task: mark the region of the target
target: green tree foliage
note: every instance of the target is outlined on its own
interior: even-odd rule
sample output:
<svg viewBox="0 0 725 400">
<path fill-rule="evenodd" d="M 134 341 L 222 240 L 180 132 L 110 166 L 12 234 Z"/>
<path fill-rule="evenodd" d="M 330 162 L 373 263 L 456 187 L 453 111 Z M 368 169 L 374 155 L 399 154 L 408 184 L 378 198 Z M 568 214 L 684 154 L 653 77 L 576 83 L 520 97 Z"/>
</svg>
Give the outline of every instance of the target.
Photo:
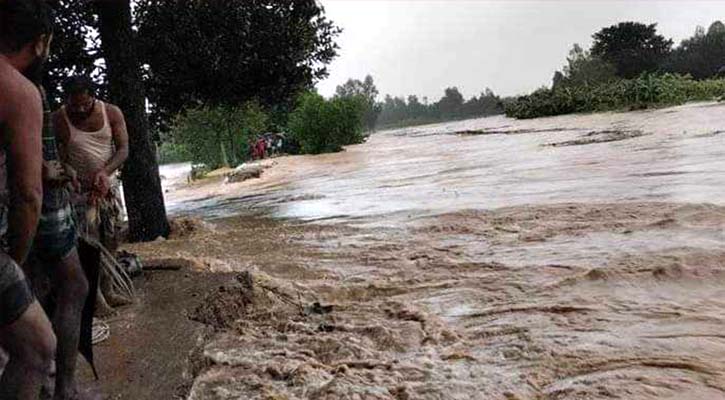
<svg viewBox="0 0 725 400">
<path fill-rule="evenodd" d="M 669 54 L 673 43 L 671 39 L 666 39 L 657 33 L 655 24 L 648 25 L 634 22 L 623 22 L 603 29 L 593 35 L 594 42 L 591 51 L 592 55 L 612 64 L 616 69 L 617 76 L 628 79 L 634 78 L 645 72 L 652 72 L 658 70 Z"/>
<path fill-rule="evenodd" d="M 639 109 L 655 106 L 664 106 L 681 104 L 690 101 L 703 101 L 716 99 L 725 93 L 725 79 L 719 79 L 696 81 L 692 77 L 673 74 L 656 75 L 646 74 L 634 79 L 596 85 L 588 85 L 540 89 L 527 96 L 521 96 L 506 103 L 506 115 L 515 118 L 533 118 L 573 113 L 627 109 Z"/>
<path fill-rule="evenodd" d="M 724 24 L 720 21 L 716 21 L 712 23 L 708 29 L 708 35 L 715 35 L 713 36 L 725 34 L 725 24 Z"/>
<path fill-rule="evenodd" d="M 353 97 L 358 96 L 362 98 L 366 107 L 363 118 L 363 123 L 366 130 L 370 131 L 374 130 L 379 115 L 382 110 L 382 106 L 376 101 L 379 94 L 378 90 L 375 85 L 372 76 L 368 75 L 362 81 L 355 79 L 350 79 L 344 84 L 337 87 L 335 97 Z"/>
<path fill-rule="evenodd" d="M 408 96 L 407 100 L 401 97 L 392 97 L 387 94 L 380 105 L 382 110 L 378 120 L 378 127 L 395 127 L 424 124 L 445 121 L 489 116 L 503 113 L 503 105 L 501 99 L 488 88 L 479 96 L 475 96 L 466 101 L 457 88 L 453 87 L 445 90 L 444 95 L 438 102 L 430 103 L 425 97 L 422 102 L 414 95 Z"/>
<path fill-rule="evenodd" d="M 610 82 L 616 79 L 615 70 L 613 65 L 590 53 L 577 44 L 574 44 L 567 58 L 567 65 L 565 65 L 562 72 L 557 71 L 555 75 L 553 87 L 566 87 L 586 85 L 593 85 Z"/>
<path fill-rule="evenodd" d="M 427 98 L 422 102 L 414 95 L 409 95 L 407 99 L 407 105 L 405 102 L 399 101 L 395 104 L 403 105 L 405 111 L 404 114 L 413 119 L 417 117 L 420 118 L 429 118 L 433 116 L 427 104 Z"/>
<path fill-rule="evenodd" d="M 503 105 L 501 99 L 491 89 L 487 88 L 478 97 L 474 96 L 463 104 L 461 109 L 460 116 L 463 118 L 482 117 L 501 114 L 503 113 Z"/>
<path fill-rule="evenodd" d="M 393 97 L 387 94 L 381 104 L 381 113 L 377 122 L 378 126 L 385 127 L 416 124 L 430 122 L 432 119 L 430 115 L 431 110 L 427 107 L 420 109 L 415 113 L 413 113 L 413 107 L 409 108 L 406 100 L 400 97 Z M 417 110 L 420 106 L 416 96 L 410 96 L 413 100 Z"/>
<path fill-rule="evenodd" d="M 237 106 L 256 98 L 269 108 L 290 106 L 296 93 L 311 88 L 314 82 L 328 76 L 326 65 L 336 57 L 338 48 L 334 40 L 341 30 L 325 17 L 323 8 L 314 0 L 285 1 L 265 0 L 218 0 L 198 1 L 176 0 L 139 0 L 136 9 L 139 42 L 143 61 L 147 66 L 147 87 L 156 122 L 163 122 L 187 107 L 225 105 Z"/>
<path fill-rule="evenodd" d="M 706 101 L 722 97 L 725 92 L 725 79 L 712 79 L 725 73 L 725 24 L 717 21 L 706 30 L 699 26 L 692 37 L 685 40 L 676 48 L 670 52 L 672 43 L 656 33 L 656 26 L 627 22 L 605 28 L 594 35 L 595 40 L 591 53 L 575 44 L 567 59 L 567 65 L 554 76 L 552 89 L 542 88 L 528 95 L 506 100 L 505 105 L 506 115 L 518 118 L 531 118 L 570 113 L 643 108 L 681 104 L 688 101 Z M 675 73 L 661 73 L 667 71 Z"/>
<path fill-rule="evenodd" d="M 338 97 L 328 100 L 316 93 L 309 92 L 300 96 L 297 102 L 297 106 L 289 117 L 288 130 L 300 144 L 303 153 L 316 154 L 341 151 L 344 146 L 361 143 L 364 141 L 362 121 L 366 106 L 365 101 L 361 96 L 343 97 Z"/>
<path fill-rule="evenodd" d="M 238 107 L 226 106 L 204 107 L 191 108 L 180 114 L 175 118 L 172 125 L 171 134 L 175 146 L 180 146 L 188 152 L 194 164 L 203 164 L 212 169 L 224 166 L 233 166 L 249 159 L 249 147 L 254 138 L 265 131 L 269 122 L 268 117 L 259 104 L 252 101 Z"/>
<path fill-rule="evenodd" d="M 162 143 L 159 147 L 159 164 L 168 164 L 186 162 L 193 160 L 193 155 L 186 145 L 177 143 L 172 141 Z"/>
<path fill-rule="evenodd" d="M 54 38 L 49 59 L 45 66 L 46 73 L 43 79 L 43 83 L 53 108 L 57 107 L 61 102 L 61 84 L 68 77 L 75 74 L 90 74 L 95 73 L 99 80 L 102 71 L 94 64 L 100 56 L 99 51 L 100 42 L 95 30 L 97 26 L 97 19 L 86 2 L 71 0 L 56 0 L 50 2 L 55 12 Z"/>
<path fill-rule="evenodd" d="M 552 88 L 556 89 L 564 85 L 565 78 L 564 74 L 560 71 L 555 71 L 554 75 L 552 79 Z"/>
<path fill-rule="evenodd" d="M 716 21 L 709 28 L 706 34 L 704 27 L 698 27 L 692 37 L 684 40 L 674 50 L 665 65 L 665 69 L 669 71 L 684 74 L 690 74 L 697 79 L 706 79 L 717 75 L 725 65 L 725 26 L 721 21 Z"/>
<path fill-rule="evenodd" d="M 465 101 L 463 96 L 456 87 L 445 88 L 444 95 L 437 104 L 438 111 L 441 118 L 450 120 L 459 119 L 462 115 L 462 109 Z"/>
</svg>

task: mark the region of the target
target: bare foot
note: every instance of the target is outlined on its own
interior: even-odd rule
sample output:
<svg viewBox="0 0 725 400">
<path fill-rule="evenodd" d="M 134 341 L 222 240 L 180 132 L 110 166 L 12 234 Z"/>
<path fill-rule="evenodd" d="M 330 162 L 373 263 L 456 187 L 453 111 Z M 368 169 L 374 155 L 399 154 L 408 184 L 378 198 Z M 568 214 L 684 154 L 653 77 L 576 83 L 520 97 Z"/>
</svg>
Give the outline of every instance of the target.
<svg viewBox="0 0 725 400">
<path fill-rule="evenodd" d="M 106 293 L 105 296 L 107 303 L 114 308 L 126 305 L 132 304 L 133 300 L 127 297 L 113 293 Z"/>
<path fill-rule="evenodd" d="M 108 303 L 103 295 L 99 289 L 96 302 L 95 313 L 94 313 L 96 317 L 107 317 L 115 314 L 115 312 L 111 306 Z"/>
</svg>

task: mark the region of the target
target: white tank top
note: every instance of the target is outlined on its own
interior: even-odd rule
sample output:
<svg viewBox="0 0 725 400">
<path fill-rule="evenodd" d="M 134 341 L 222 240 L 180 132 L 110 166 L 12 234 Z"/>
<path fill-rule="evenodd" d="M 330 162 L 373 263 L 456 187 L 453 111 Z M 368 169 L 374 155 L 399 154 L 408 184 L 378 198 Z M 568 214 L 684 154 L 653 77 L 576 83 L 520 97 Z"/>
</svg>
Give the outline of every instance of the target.
<svg viewBox="0 0 725 400">
<path fill-rule="evenodd" d="M 73 125 L 68 117 L 65 106 L 62 109 L 62 114 L 67 124 L 69 131 L 69 139 L 66 149 L 67 163 L 76 170 L 80 181 L 83 187 L 90 189 L 93 184 L 93 175 L 106 166 L 108 162 L 113 156 L 115 152 L 115 148 L 113 140 L 112 131 L 107 115 L 106 104 L 99 101 L 101 107 L 103 118 L 103 127 L 95 132 L 88 132 L 78 129 Z"/>
</svg>

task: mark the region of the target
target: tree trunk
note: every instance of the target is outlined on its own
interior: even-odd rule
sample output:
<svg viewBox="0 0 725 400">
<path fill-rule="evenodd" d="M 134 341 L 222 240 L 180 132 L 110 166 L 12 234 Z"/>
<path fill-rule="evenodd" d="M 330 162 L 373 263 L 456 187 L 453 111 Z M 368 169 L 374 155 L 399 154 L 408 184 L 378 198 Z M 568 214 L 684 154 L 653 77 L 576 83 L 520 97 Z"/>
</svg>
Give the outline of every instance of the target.
<svg viewBox="0 0 725 400">
<path fill-rule="evenodd" d="M 99 29 L 109 85 L 110 100 L 120 107 L 125 116 L 129 135 L 129 157 L 122 170 L 122 178 L 129 223 L 129 241 L 150 241 L 162 236 L 167 237 L 170 230 L 165 208 L 154 144 L 150 140 L 148 119 L 145 108 L 145 93 L 131 25 L 131 13 L 129 0 L 96 0 L 95 5 L 99 18 Z"/>
<path fill-rule="evenodd" d="M 227 154 L 225 142 L 224 140 L 219 140 L 220 146 L 221 155 L 222 159 L 222 163 L 224 167 L 229 167 L 230 165 L 229 160 Z"/>
</svg>

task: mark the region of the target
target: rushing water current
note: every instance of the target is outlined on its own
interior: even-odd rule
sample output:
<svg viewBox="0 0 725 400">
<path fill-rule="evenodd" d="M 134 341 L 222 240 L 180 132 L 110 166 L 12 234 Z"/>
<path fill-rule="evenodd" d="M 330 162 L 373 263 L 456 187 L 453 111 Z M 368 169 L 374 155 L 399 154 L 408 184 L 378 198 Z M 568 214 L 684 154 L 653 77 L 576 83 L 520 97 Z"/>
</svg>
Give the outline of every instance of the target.
<svg viewBox="0 0 725 400">
<path fill-rule="evenodd" d="M 274 286 L 262 303 L 273 309 L 260 321 L 250 312 L 229 334 L 221 335 L 204 351 L 210 368 L 198 377 L 191 394 L 194 399 L 259 398 L 320 399 L 662 399 L 725 399 L 725 119 L 725 104 L 705 103 L 651 111 L 566 116 L 520 121 L 497 117 L 378 132 L 365 143 L 335 154 L 278 158 L 260 179 L 234 184 L 185 185 L 186 164 L 162 167 L 171 214 L 200 216 L 216 222 L 215 234 L 160 246 L 164 255 L 202 259 L 201 265 L 263 274 L 266 287 Z M 333 307 L 310 308 L 302 317 L 275 296 Z"/>
<path fill-rule="evenodd" d="M 491 209 L 510 206 L 564 202 L 658 201 L 723 203 L 725 199 L 725 145 L 725 106 L 706 104 L 649 112 L 568 116 L 524 121 L 496 117 L 382 132 L 372 135 L 367 143 L 349 148 L 345 153 L 313 157 L 299 157 L 275 173 L 275 179 L 244 192 L 238 204 L 245 205 L 254 204 L 274 207 L 274 215 L 307 219 L 377 217 L 393 213 L 444 213 L 469 209 Z M 233 196 L 224 201 L 213 199 L 203 209 L 213 215 L 235 213 Z M 173 204 L 173 209 L 195 210 L 195 204 Z M 166 167 L 178 180 L 180 167 Z"/>
</svg>

